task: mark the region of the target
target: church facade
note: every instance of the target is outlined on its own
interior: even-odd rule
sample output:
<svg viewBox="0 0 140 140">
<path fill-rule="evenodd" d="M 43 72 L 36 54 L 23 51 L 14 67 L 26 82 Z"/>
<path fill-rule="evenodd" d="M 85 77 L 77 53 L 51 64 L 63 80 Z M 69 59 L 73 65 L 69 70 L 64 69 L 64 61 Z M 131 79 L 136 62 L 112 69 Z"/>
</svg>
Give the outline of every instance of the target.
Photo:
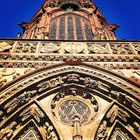
<svg viewBox="0 0 140 140">
<path fill-rule="evenodd" d="M 4 39 L 0 40 L 0 139 L 5 140 L 136 140 L 140 139 L 140 54 L 140 42 L 136 41 L 118 40 L 115 34 L 115 30 L 119 27 L 117 24 L 110 24 L 105 18 L 94 3 L 90 0 L 46 0 L 42 6 L 28 23 L 22 22 L 20 24 L 24 32 L 23 36 L 16 39 Z"/>
</svg>

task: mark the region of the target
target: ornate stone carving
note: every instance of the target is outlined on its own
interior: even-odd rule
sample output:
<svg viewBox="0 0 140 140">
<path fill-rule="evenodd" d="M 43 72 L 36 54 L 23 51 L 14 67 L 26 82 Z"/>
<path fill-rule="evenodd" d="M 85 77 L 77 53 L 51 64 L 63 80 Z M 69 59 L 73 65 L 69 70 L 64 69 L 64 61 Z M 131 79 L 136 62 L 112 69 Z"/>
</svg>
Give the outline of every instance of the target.
<svg viewBox="0 0 140 140">
<path fill-rule="evenodd" d="M 53 43 L 43 43 L 45 44 L 42 43 L 40 47 L 40 53 L 59 53 L 57 52 L 61 49 L 60 46 L 57 45 Z"/>
<path fill-rule="evenodd" d="M 125 140 L 131 140 L 133 139 L 129 137 L 127 133 L 124 133 L 123 130 L 122 132 L 120 128 L 116 128 L 112 136 L 111 135 L 111 140 L 120 140 L 118 139 Z"/>
<path fill-rule="evenodd" d="M 69 74 L 67 75 L 68 81 L 73 81 L 78 82 L 79 81 L 79 77 L 81 77 L 77 74 Z"/>
<path fill-rule="evenodd" d="M 136 100 L 133 98 L 129 96 L 128 96 L 125 94 L 121 92 L 115 91 L 111 91 L 111 96 L 116 99 L 123 104 L 128 105 L 130 107 L 131 107 L 137 111 L 140 112 L 140 103 Z"/>
<path fill-rule="evenodd" d="M 106 121 L 103 121 L 98 130 L 97 135 L 95 139 L 96 140 L 105 140 L 107 137 L 108 132 L 106 131 L 108 130 L 107 123 Z"/>
<path fill-rule="evenodd" d="M 128 118 L 130 118 L 130 117 L 129 113 L 128 113 L 122 109 L 120 108 L 119 107 L 118 114 L 118 115 L 123 121 L 128 122 Z"/>
<path fill-rule="evenodd" d="M 54 131 L 53 125 L 52 127 L 47 121 L 43 127 L 45 131 L 46 137 L 46 139 L 50 140 L 48 139 L 52 140 L 50 139 L 54 140 L 58 140 L 56 133 Z"/>
<path fill-rule="evenodd" d="M 132 48 L 131 48 L 129 44 L 111 44 L 111 49 L 112 49 L 114 54 L 133 54 Z"/>
<path fill-rule="evenodd" d="M 80 80 L 83 80 L 85 85 L 85 86 L 95 88 L 93 87 L 97 87 L 97 81 L 92 79 L 89 77 L 82 78 L 81 76 Z"/>
<path fill-rule="evenodd" d="M 43 82 L 37 86 L 39 88 L 38 91 L 42 91 L 50 87 L 51 88 L 56 87 L 58 85 L 62 85 L 60 84 L 64 83 L 62 77 L 57 77 L 59 78 L 54 78 L 50 80 Z"/>
<path fill-rule="evenodd" d="M 19 116 L 23 117 L 22 118 L 22 121 L 24 121 L 30 117 L 32 115 L 39 123 L 43 117 L 44 119 L 44 114 L 43 113 L 40 109 L 40 107 L 39 109 L 36 105 L 36 107 L 32 106 L 28 108 L 23 111 Z"/>
<path fill-rule="evenodd" d="M 14 48 L 14 53 L 35 53 L 37 46 L 38 43 L 36 42 L 18 42 L 16 45 L 15 50 Z"/>
<path fill-rule="evenodd" d="M 109 54 L 110 53 L 108 48 L 106 44 L 89 44 L 88 50 L 89 52 L 89 54 Z"/>
<path fill-rule="evenodd" d="M 39 126 L 33 121 L 31 121 L 27 122 L 23 127 L 22 125 L 22 128 L 19 133 L 16 134 L 13 139 L 14 140 L 20 139 L 21 140 L 30 140 L 28 139 L 33 140 L 42 140 L 43 139 L 39 130 Z M 20 133 L 21 132 L 23 133 Z"/>
<path fill-rule="evenodd" d="M 4 41 L 2 42 L 0 42 L 0 52 L 8 51 L 12 49 L 13 46 L 8 43 Z"/>
<path fill-rule="evenodd" d="M 15 74 L 16 71 L 14 69 L 10 69 L 10 70 L 6 68 L 5 68 L 1 70 L 0 69 L 0 74 L 3 76 L 9 76 Z"/>
<path fill-rule="evenodd" d="M 136 44 L 132 44 L 134 47 L 137 54 L 140 54 L 140 44 L 138 43 Z"/>
<path fill-rule="evenodd" d="M 138 134 L 139 136 L 140 134 L 140 124 L 138 122 L 134 122 L 134 129 Z"/>
<path fill-rule="evenodd" d="M 0 83 L 1 87 L 8 83 L 9 82 L 15 79 L 20 76 L 20 72 L 19 74 L 15 69 L 7 68 L 3 68 L 5 69 L 0 69 Z"/>
<path fill-rule="evenodd" d="M 99 109 L 99 106 L 97 101 L 94 96 L 88 93 L 82 92 L 84 91 L 80 91 L 73 89 L 69 90 L 67 90 L 63 92 L 61 92 L 57 94 L 56 95 L 51 102 L 51 105 L 52 113 L 57 119 L 63 123 L 70 125 L 73 125 L 74 121 L 74 118 L 77 117 L 80 119 L 80 123 L 81 125 L 90 122 L 88 121 L 92 121 L 95 117 Z"/>
<path fill-rule="evenodd" d="M 35 131 L 31 129 L 32 130 L 27 131 L 27 133 L 20 139 L 23 140 L 38 140 L 38 136 L 37 138 L 36 133 Z"/>
<path fill-rule="evenodd" d="M 107 38 L 105 34 L 105 33 L 104 29 L 96 27 L 94 35 L 95 40 L 106 40 Z"/>
<path fill-rule="evenodd" d="M 63 44 L 64 45 L 65 45 L 64 49 L 65 53 L 75 54 L 84 53 L 84 51 L 86 44 L 84 43 L 79 43 L 81 42 L 76 43 L 72 42 L 67 43 Z"/>
<path fill-rule="evenodd" d="M 0 87 L 3 87 L 6 83 L 7 85 L 7 80 L 5 79 L 0 79 Z"/>
<path fill-rule="evenodd" d="M 58 109 L 60 120 L 64 123 L 72 125 L 74 120 L 74 117 L 77 116 L 79 117 L 81 122 L 80 122 L 81 124 L 85 123 L 89 120 L 90 114 L 90 110 L 89 108 L 85 103 L 78 100 L 68 100 L 66 101 L 59 106 L 59 111 Z"/>
<path fill-rule="evenodd" d="M 6 104 L 4 108 L 6 109 L 8 113 L 18 106 L 21 105 L 22 105 L 28 102 L 34 97 L 37 92 L 38 91 L 34 90 L 32 91 L 27 91 L 29 92 L 26 91 L 19 96 L 15 98 Z"/>
<path fill-rule="evenodd" d="M 10 138 L 13 134 L 15 127 L 16 129 L 17 123 L 18 122 L 13 121 L 15 122 L 13 122 L 6 127 L 0 130 L 0 139 L 5 140 L 11 139 Z"/>
<path fill-rule="evenodd" d="M 113 123 L 115 119 L 118 115 L 118 111 L 119 107 L 115 105 L 109 110 L 109 111 L 106 116 L 106 118 L 108 118 L 111 124 L 112 123 Z"/>
</svg>

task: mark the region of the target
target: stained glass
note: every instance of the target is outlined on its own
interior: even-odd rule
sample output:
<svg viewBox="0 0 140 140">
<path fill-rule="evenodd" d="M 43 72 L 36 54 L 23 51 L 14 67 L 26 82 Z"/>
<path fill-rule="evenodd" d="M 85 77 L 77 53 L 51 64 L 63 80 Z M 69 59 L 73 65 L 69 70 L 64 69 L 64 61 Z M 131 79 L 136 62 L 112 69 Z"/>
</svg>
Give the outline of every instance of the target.
<svg viewBox="0 0 140 140">
<path fill-rule="evenodd" d="M 57 30 L 55 25 L 52 25 L 50 29 L 50 34 L 49 39 L 51 40 L 55 40 L 56 38 L 56 32 Z"/>
<path fill-rule="evenodd" d="M 93 35 L 91 30 L 92 29 L 87 26 L 89 25 L 85 25 L 85 28 L 86 40 L 93 40 Z"/>
<path fill-rule="evenodd" d="M 74 39 L 79 40 L 93 40 L 93 34 L 90 26 L 90 22 L 85 18 L 77 15 L 75 14 L 67 14 L 54 18 L 51 22 L 52 24 L 50 26 L 50 34 L 49 38 L 52 40 L 55 40 L 56 38 L 56 33 L 58 36 L 57 38 L 61 40 L 67 40 L 65 39 L 72 40 Z"/>
<path fill-rule="evenodd" d="M 64 40 L 65 38 L 65 17 L 61 17 L 60 20 L 60 24 L 59 37 L 60 40 Z"/>
<path fill-rule="evenodd" d="M 73 40 L 74 38 L 73 24 L 73 19 L 71 14 L 69 17 L 68 15 L 68 40 Z"/>
<path fill-rule="evenodd" d="M 76 20 L 76 28 L 77 40 L 82 40 L 83 39 L 83 35 L 82 30 L 83 30 L 81 24 L 81 20 L 80 22 L 81 18 L 79 17 L 77 17 Z"/>
</svg>

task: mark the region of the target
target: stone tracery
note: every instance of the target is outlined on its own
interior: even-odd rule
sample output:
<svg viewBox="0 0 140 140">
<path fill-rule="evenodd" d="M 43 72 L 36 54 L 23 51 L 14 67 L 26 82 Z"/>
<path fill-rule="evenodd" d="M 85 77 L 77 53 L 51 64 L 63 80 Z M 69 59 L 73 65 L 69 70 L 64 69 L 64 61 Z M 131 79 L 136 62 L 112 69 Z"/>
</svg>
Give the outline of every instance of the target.
<svg viewBox="0 0 140 140">
<path fill-rule="evenodd" d="M 104 140 L 116 140 L 120 139 L 125 140 L 135 140 L 140 138 L 140 128 L 139 119 L 140 108 L 139 75 L 139 42 L 123 41 L 117 41 L 114 32 L 119 25 L 113 24 L 109 24 L 95 5 L 89 0 L 47 0 L 38 11 L 29 23 L 21 23 L 24 33 L 23 38 L 18 34 L 18 39 L 7 39 L 0 41 L 0 66 L 5 68 L 0 68 L 0 139 L 4 140 L 8 139 L 17 140 L 17 139 L 24 140 L 28 139 L 41 140 L 81 140 L 85 139 Z"/>
<path fill-rule="evenodd" d="M 51 90 L 66 84 L 67 86 L 67 82 L 71 85 L 70 83 L 73 83 L 81 85 L 80 90 L 73 90 L 79 88 L 74 86 L 71 91 L 63 91 L 58 94 L 55 95 L 52 100 L 50 105 L 52 108 L 52 110 L 55 110 L 57 104 L 60 105 L 59 109 L 60 111 L 67 102 L 71 106 L 70 99 L 72 100 L 72 96 L 77 103 L 76 103 L 80 108 L 81 104 L 88 112 L 92 112 L 88 108 L 87 106 L 89 104 L 88 100 L 92 105 L 93 103 L 94 116 L 91 117 L 93 123 L 95 123 L 94 119 L 95 115 L 99 111 L 101 111 L 101 107 L 99 110 L 99 106 L 97 102 L 100 102 L 99 99 L 96 101 L 100 93 L 104 99 L 109 103 L 113 101 L 113 100 L 116 102 L 114 106 L 110 109 L 103 119 L 103 125 L 102 123 L 98 130 L 96 139 L 100 139 L 100 137 L 104 138 L 108 137 L 112 137 L 116 135 L 117 132 L 110 136 L 108 132 L 110 132 L 112 127 L 115 122 L 116 118 L 119 122 L 126 123 L 128 123 L 131 117 L 135 117 L 135 122 L 131 122 L 129 125 L 133 127 L 135 123 L 135 127 L 137 126 L 138 120 L 137 116 L 133 116 L 130 112 L 128 108 L 127 111 L 123 106 L 130 108 L 130 103 L 132 108 L 135 108 L 135 113 L 138 113 L 139 109 L 139 105 L 137 101 L 136 102 L 137 99 L 132 98 L 132 94 L 130 97 L 130 93 L 126 95 L 126 94 L 111 90 L 116 87 L 108 86 L 108 84 L 103 82 L 103 81 L 98 82 L 94 77 L 94 80 L 85 76 L 74 73 L 68 74 L 66 73 L 67 76 L 61 76 L 61 79 L 60 84 L 58 78 L 51 79 L 50 82 L 48 79 L 45 83 L 40 78 L 42 77 L 40 75 L 39 78 L 41 81 L 40 84 L 37 81 L 37 85 L 41 85 L 42 88 L 44 83 L 44 89 L 40 90 L 40 86 L 36 86 L 35 90 L 40 93 L 38 93 L 36 98 L 32 98 L 32 100 L 37 99 L 38 103 L 52 94 L 44 94 L 46 89 L 46 91 Z M 35 106 L 31 107 L 28 105 L 30 107 L 21 112 L 21 113 L 20 117 L 22 122 L 29 120 L 33 117 L 35 122 L 45 126 L 43 119 L 44 121 L 46 114 L 42 114 L 40 109 L 34 110 Z M 83 88 L 83 84 L 86 88 L 86 89 L 90 90 L 92 89 L 95 95 L 90 94 L 86 91 L 87 92 L 81 92 L 79 91 Z M 72 66 L 70 71 L 78 68 Z M 56 74 L 63 71 L 57 69 Z M 133 132 L 138 133 L 138 129 L 134 129 Z M 138 135 L 134 135 L 130 137 L 138 138 Z M 61 119 L 59 119 L 63 122 L 67 123 L 68 122 Z M 23 106 L 26 106 L 27 102 L 24 102 Z M 53 116 L 55 112 L 55 111 L 51 111 Z M 87 103 L 87 104 L 86 106 L 84 102 L 85 99 Z M 6 103 L 6 99 L 4 104 L 3 102 L 2 107 Z M 7 113 L 9 113 L 9 109 L 8 111 L 6 107 L 5 109 L 7 110 Z M 13 112 L 10 108 L 10 114 Z M 62 99 L 63 103 L 59 103 Z M 92 96 L 95 96 L 96 94 L 96 99 Z M 18 95 L 16 99 L 18 99 L 18 96 L 20 95 L 16 94 Z M 59 114 L 61 113 L 58 111 L 58 115 Z M 85 122 L 87 119 L 86 118 L 85 116 Z M 128 124 L 128 129 L 130 129 L 129 126 Z M 88 69 L 84 71 L 87 72 Z M 50 74 L 52 73 L 48 71 Z M 66 99 L 65 101 L 65 97 L 66 95 Z M 81 126 L 81 130 L 82 132 L 82 128 Z M 16 109 L 16 106 L 12 106 L 15 107 Z M 76 108 L 77 106 L 73 107 Z M 11 98 L 13 98 L 12 95 Z M 29 103 L 32 104 L 32 102 Z M 97 116 L 96 120 L 98 116 L 97 114 Z M 66 110 L 62 111 L 63 112 Z M 87 112 L 86 115 L 88 114 Z M 43 133 L 44 129 L 42 132 Z M 117 134 L 120 135 L 122 134 Z M 65 85 L 64 88 L 65 89 Z"/>
</svg>

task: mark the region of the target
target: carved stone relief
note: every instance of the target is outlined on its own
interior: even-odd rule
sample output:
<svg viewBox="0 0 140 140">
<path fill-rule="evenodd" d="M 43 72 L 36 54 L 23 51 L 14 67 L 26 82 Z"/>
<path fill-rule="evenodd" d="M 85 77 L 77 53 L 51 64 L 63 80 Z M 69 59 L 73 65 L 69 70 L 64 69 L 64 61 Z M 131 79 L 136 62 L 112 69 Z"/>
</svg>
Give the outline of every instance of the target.
<svg viewBox="0 0 140 140">
<path fill-rule="evenodd" d="M 35 135 L 37 135 L 35 131 L 34 133 L 34 130 L 30 129 L 32 130 L 30 130 L 26 133 L 25 131 L 26 134 L 20 139 L 23 140 L 38 140 L 37 136 Z"/>
<path fill-rule="evenodd" d="M 45 43 L 44 44 L 42 43 L 40 47 L 40 53 L 59 53 L 60 48 L 61 50 L 60 46 L 53 43 L 47 43 L 49 44 Z"/>
<path fill-rule="evenodd" d="M 100 28 L 96 27 L 94 35 L 95 40 L 106 40 L 107 38 L 105 34 L 105 30 L 102 28 Z"/>
<path fill-rule="evenodd" d="M 16 44 L 14 49 L 14 53 L 35 53 L 37 48 L 37 44 L 39 43 L 35 42 L 17 42 L 17 44 Z"/>
<path fill-rule="evenodd" d="M 123 130 L 122 132 L 120 128 L 116 128 L 112 136 L 111 135 L 111 140 L 120 140 L 118 139 L 125 140 L 131 140 L 133 139 L 129 137 L 127 133 L 124 133 Z"/>
<path fill-rule="evenodd" d="M 90 54 L 110 54 L 110 52 L 108 48 L 107 44 L 90 44 L 88 43 L 89 48 L 88 46 L 89 55 Z"/>
<path fill-rule="evenodd" d="M 27 68 L 0 68 L 0 88 L 14 80 L 18 78 L 22 75 L 26 74 L 34 70 L 35 69 Z"/>
<path fill-rule="evenodd" d="M 72 54 L 77 54 L 84 53 L 84 52 L 86 45 L 87 44 L 83 43 L 78 42 L 80 43 L 76 43 L 72 42 L 74 43 L 71 42 L 62 44 L 64 46 L 64 50 L 67 55 L 67 53 Z"/>
<path fill-rule="evenodd" d="M 15 127 L 16 129 L 17 123 L 18 122 L 14 121 L 12 122 L 6 127 L 0 130 L 0 139 L 5 140 L 7 140 L 13 135 L 14 131 Z"/>
<path fill-rule="evenodd" d="M 60 120 L 61 120 L 61 122 L 72 125 L 74 121 L 74 117 L 77 116 L 79 119 L 80 117 L 80 124 L 82 124 L 88 122 L 90 114 L 90 110 L 88 106 L 83 102 L 82 102 L 79 100 L 73 99 L 73 100 L 71 99 L 69 100 L 68 100 L 62 103 L 60 106 L 58 111 Z"/>
<path fill-rule="evenodd" d="M 130 121 L 130 120 L 132 116 L 132 114 L 124 109 L 125 108 L 119 108 L 121 107 L 117 105 L 113 105 L 107 113 L 103 119 L 100 125 L 99 126 L 98 131 L 97 131 L 95 139 L 100 140 L 109 139 L 114 140 L 118 140 L 120 138 L 123 140 L 130 140 L 134 139 L 136 140 L 138 137 L 137 133 L 136 135 L 135 135 L 129 132 L 134 131 L 136 130 L 132 129 L 134 130 L 130 130 L 133 125 L 134 121 L 138 119 L 136 117 L 135 119 Z M 129 130 L 128 132 L 128 129 L 126 134 L 126 130 L 123 129 L 125 129 L 128 128 Z M 126 125 L 126 126 L 121 125 L 123 124 Z"/>
<path fill-rule="evenodd" d="M 11 101 L 6 104 L 4 108 L 7 110 L 7 114 L 8 113 L 14 109 L 15 108 L 19 106 L 23 105 L 28 102 L 36 95 L 37 91 L 35 90 L 31 91 L 26 91 L 19 96 L 15 98 Z"/>
<path fill-rule="evenodd" d="M 24 121 L 30 117 L 31 116 L 33 116 L 36 120 L 37 122 L 41 122 L 41 119 L 45 117 L 45 116 L 41 110 L 39 110 L 41 109 L 36 106 L 30 106 L 30 107 L 26 109 L 19 115 L 22 119 L 22 121 Z"/>
<path fill-rule="evenodd" d="M 111 48 L 114 54 L 133 54 L 134 52 L 132 50 L 131 46 L 128 44 L 111 44 Z"/>
<path fill-rule="evenodd" d="M 137 54 L 140 54 L 140 44 L 138 43 L 134 44 L 136 43 L 132 44 L 133 45 L 135 50 Z"/>
<path fill-rule="evenodd" d="M 8 43 L 4 41 L 2 42 L 0 42 L 0 52 L 10 52 L 10 50 L 14 47 Z"/>
<path fill-rule="evenodd" d="M 51 99 L 50 105 L 52 114 L 54 118 L 58 121 L 62 122 L 62 124 L 68 124 L 68 127 L 74 128 L 75 123 L 81 122 L 79 124 L 80 128 L 94 121 L 100 110 L 100 105 L 97 99 L 97 95 L 102 97 L 110 102 L 114 101 L 117 105 L 112 106 L 105 116 L 106 117 L 97 122 L 99 123 L 101 121 L 98 132 L 97 131 L 98 136 L 95 138 L 99 139 L 108 138 L 110 135 L 110 131 L 112 131 L 112 127 L 116 120 L 120 121 L 121 123 L 128 124 L 128 130 L 130 125 L 133 129 L 132 131 L 137 134 L 139 131 L 139 120 L 135 114 L 138 114 L 140 109 L 139 101 L 134 97 L 139 95 L 135 93 L 135 89 L 131 88 L 130 84 L 123 82 L 118 82 L 118 80 L 113 77 L 110 77 L 106 74 L 98 72 L 97 70 L 93 71 L 85 67 L 75 66 L 66 66 L 53 70 L 46 70 L 48 71 L 43 73 L 39 72 L 39 75 L 34 75 L 28 79 L 27 77 L 24 85 L 24 80 L 22 81 L 20 86 L 15 83 L 15 89 L 8 87 L 12 92 L 7 91 L 7 95 L 5 96 L 2 92 L 3 100 L 1 97 L 2 105 L 1 115 L 5 111 L 7 115 L 11 115 L 15 112 L 19 114 L 20 122 L 24 123 L 30 119 L 34 119 L 35 122 L 42 127 L 43 132 L 46 133 L 46 138 L 51 132 L 52 132 L 50 137 L 56 137 L 56 132 L 50 130 L 48 135 L 46 131 L 47 127 L 46 124 L 43 124 L 45 117 L 45 115 L 41 108 L 37 106 L 32 106 L 24 107 L 32 102 L 29 101 L 39 100 L 36 96 L 46 96 L 50 94 L 46 93 L 47 92 L 55 90 L 58 92 Z M 21 89 L 26 86 L 26 92 L 18 91 L 17 93 L 18 88 Z M 4 97 L 8 96 L 10 93 L 10 97 L 6 102 Z M 29 91 L 31 84 L 33 88 L 34 86 L 34 91 Z M 74 87 L 69 89 L 67 85 L 75 85 Z M 76 115 L 76 117 L 73 121 L 73 114 Z M 21 111 L 22 106 L 26 109 Z M 130 121 L 133 116 L 134 122 Z M 80 88 L 76 91 L 76 86 Z M 64 89 L 60 92 L 59 89 Z M 86 91 L 82 92 L 85 88 Z M 12 135 L 9 136 L 12 137 Z"/>
</svg>

